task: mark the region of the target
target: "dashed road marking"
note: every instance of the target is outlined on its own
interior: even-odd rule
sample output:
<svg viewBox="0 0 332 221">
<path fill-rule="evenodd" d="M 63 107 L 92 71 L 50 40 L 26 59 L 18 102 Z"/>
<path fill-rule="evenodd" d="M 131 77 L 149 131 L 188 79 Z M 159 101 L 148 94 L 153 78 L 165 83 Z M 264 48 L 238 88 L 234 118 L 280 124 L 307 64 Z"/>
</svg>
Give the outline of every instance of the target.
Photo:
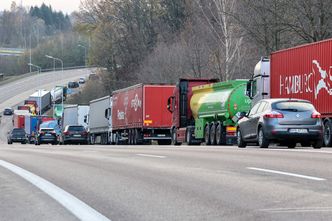
<svg viewBox="0 0 332 221">
<path fill-rule="evenodd" d="M 157 158 L 166 158 L 166 156 L 153 155 L 147 154 L 135 154 L 138 156 L 148 157 Z"/>
<path fill-rule="evenodd" d="M 252 170 L 254 170 L 264 172 L 278 174 L 283 175 L 296 177 L 306 179 L 318 181 L 324 181 L 327 179 L 317 177 L 304 175 L 300 174 L 292 173 L 281 171 L 267 169 L 252 167 L 247 167 L 247 169 Z"/>
<path fill-rule="evenodd" d="M 0 166 L 4 167 L 14 173 L 23 178 L 47 194 L 58 202 L 79 219 L 83 221 L 112 221 L 106 217 L 95 210 L 88 205 L 69 193 L 59 187 L 44 179 L 26 170 L 8 162 L 0 160 Z"/>
</svg>

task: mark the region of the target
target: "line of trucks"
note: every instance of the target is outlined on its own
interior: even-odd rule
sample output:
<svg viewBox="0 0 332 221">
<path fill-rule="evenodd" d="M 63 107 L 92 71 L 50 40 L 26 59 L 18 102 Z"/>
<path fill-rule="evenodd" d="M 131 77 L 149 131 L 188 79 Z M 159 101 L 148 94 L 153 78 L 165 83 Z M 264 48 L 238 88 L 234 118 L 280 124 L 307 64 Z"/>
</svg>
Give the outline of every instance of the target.
<svg viewBox="0 0 332 221">
<path fill-rule="evenodd" d="M 180 79 L 176 85 L 153 84 L 140 84 L 114 91 L 108 96 L 90 101 L 89 106 L 77 105 L 64 107 L 62 119 L 62 127 L 71 124 L 83 125 L 87 128 L 89 135 L 89 143 L 94 144 L 150 144 L 153 140 L 162 145 L 187 143 L 189 145 L 198 145 L 204 142 L 208 145 L 223 145 L 236 143 L 237 120 L 243 112 L 248 112 L 253 104 L 264 98 L 296 98 L 308 100 L 313 103 L 317 110 L 321 113 L 324 126 L 324 146 L 332 146 L 332 53 L 332 39 L 274 52 L 267 58 L 262 58 L 256 66 L 252 78 L 247 80 L 232 80 L 224 82 L 219 82 L 215 79 Z M 79 119 L 71 122 L 72 118 Z"/>
</svg>

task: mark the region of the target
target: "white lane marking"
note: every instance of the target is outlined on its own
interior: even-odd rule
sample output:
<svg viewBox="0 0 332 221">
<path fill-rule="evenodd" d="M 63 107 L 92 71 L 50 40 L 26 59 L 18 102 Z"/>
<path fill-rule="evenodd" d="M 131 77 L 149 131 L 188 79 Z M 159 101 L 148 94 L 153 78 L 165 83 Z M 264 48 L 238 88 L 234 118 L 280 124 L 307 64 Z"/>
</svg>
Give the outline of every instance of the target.
<svg viewBox="0 0 332 221">
<path fill-rule="evenodd" d="M 262 209 L 258 210 L 264 212 L 277 213 L 294 213 L 299 212 L 297 213 L 312 212 L 332 212 L 332 207 L 305 207 L 301 208 L 280 208 Z"/>
<path fill-rule="evenodd" d="M 306 179 L 318 181 L 324 181 L 327 179 L 317 177 L 309 176 L 298 174 L 292 173 L 281 171 L 267 169 L 252 167 L 247 167 L 247 169 L 252 170 L 260 171 L 270 173 L 280 174 L 283 175 L 296 177 Z"/>
<path fill-rule="evenodd" d="M 77 217 L 79 219 L 83 221 L 111 221 L 109 219 L 80 200 L 74 196 L 55 185 L 44 179 L 34 174 L 15 165 L 2 160 L 0 160 L 0 166 L 1 166 L 9 170 L 23 178 L 47 194 L 58 202 Z"/>
<path fill-rule="evenodd" d="M 153 155 L 147 154 L 135 154 L 138 156 L 148 157 L 159 158 L 166 158 L 166 156 Z"/>
<path fill-rule="evenodd" d="M 332 151 L 322 150 L 314 150 L 298 149 L 293 150 L 291 149 L 264 149 L 264 151 L 277 151 L 292 152 L 296 152 L 311 153 L 321 153 L 332 154 Z"/>
</svg>

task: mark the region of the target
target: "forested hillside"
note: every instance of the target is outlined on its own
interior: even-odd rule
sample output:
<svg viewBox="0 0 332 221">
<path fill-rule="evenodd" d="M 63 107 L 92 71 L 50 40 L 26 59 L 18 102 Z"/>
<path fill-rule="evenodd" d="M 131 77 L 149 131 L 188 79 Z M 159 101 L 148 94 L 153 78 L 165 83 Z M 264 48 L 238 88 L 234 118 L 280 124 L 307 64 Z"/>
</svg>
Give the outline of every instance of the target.
<svg viewBox="0 0 332 221">
<path fill-rule="evenodd" d="M 92 40 L 89 56 L 91 62 L 99 66 L 106 67 L 111 76 L 105 87 L 110 90 L 138 82 L 167 82 L 174 83 L 180 77 L 211 77 L 226 80 L 236 78 L 248 78 L 253 71 L 254 66 L 261 56 L 268 56 L 270 52 L 297 45 L 321 40 L 332 37 L 332 17 L 331 12 L 332 0 L 240 0 L 118 0 L 84 0 L 75 25 L 80 32 L 91 36 Z"/>
</svg>

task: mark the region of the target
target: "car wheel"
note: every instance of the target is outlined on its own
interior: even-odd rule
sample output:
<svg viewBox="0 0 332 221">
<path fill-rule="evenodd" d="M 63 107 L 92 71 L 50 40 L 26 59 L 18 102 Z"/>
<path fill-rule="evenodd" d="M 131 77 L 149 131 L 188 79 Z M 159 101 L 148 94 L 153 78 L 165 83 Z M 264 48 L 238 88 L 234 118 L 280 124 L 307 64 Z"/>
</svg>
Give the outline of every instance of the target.
<svg viewBox="0 0 332 221">
<path fill-rule="evenodd" d="M 331 147 L 332 145 L 332 125 L 330 121 L 328 119 L 326 122 L 325 120 L 324 127 L 324 145 L 327 147 Z"/>
<path fill-rule="evenodd" d="M 204 135 L 205 143 L 206 145 L 210 145 L 211 144 L 210 141 L 210 126 L 208 123 L 205 127 L 204 131 Z"/>
<path fill-rule="evenodd" d="M 313 148 L 316 149 L 320 149 L 322 147 L 323 143 L 323 141 L 322 140 L 318 140 L 313 143 Z"/>
<path fill-rule="evenodd" d="M 288 144 L 287 142 L 287 147 L 290 149 L 294 149 L 296 147 L 296 143 L 294 142 L 289 142 Z"/>
<path fill-rule="evenodd" d="M 239 148 L 245 148 L 247 144 L 246 143 L 243 139 L 241 130 L 239 129 L 238 128 L 237 135 L 237 144 Z"/>
<path fill-rule="evenodd" d="M 10 141 L 6 142 L 10 145 L 13 143 Z"/>
<path fill-rule="evenodd" d="M 262 127 L 260 127 L 258 131 L 258 144 L 260 148 L 268 148 L 269 144 L 269 142 L 267 138 L 266 138 Z"/>
</svg>

